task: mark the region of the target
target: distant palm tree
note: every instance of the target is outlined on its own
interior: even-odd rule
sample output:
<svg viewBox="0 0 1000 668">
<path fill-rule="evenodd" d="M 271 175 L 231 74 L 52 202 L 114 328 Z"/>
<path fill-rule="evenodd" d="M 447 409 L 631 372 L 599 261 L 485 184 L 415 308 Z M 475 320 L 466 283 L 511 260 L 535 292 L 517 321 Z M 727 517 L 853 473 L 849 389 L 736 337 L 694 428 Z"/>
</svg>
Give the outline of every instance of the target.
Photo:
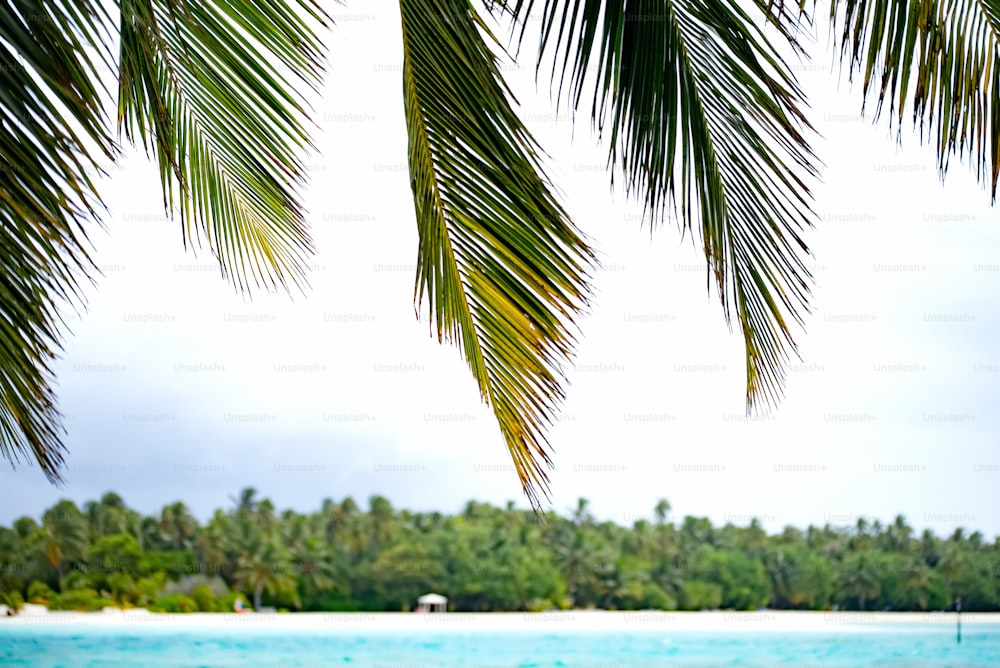
<svg viewBox="0 0 1000 668">
<path fill-rule="evenodd" d="M 895 518 L 893 523 L 889 526 L 884 534 L 884 545 L 887 550 L 903 553 L 910 552 L 912 545 L 912 528 L 907 525 L 905 516 L 899 514 Z"/>
<path fill-rule="evenodd" d="M 239 527 L 232 517 L 220 510 L 216 510 L 209 522 L 199 533 L 199 559 L 211 568 L 218 571 L 229 580 L 232 581 L 231 556 L 235 557 L 238 552 L 240 540 Z"/>
<path fill-rule="evenodd" d="M 65 564 L 81 557 L 87 545 L 87 524 L 84 516 L 72 501 L 62 500 L 44 513 L 42 520 L 42 528 L 44 532 L 44 550 L 49 561 L 56 570 L 61 584 L 65 575 Z"/>
<path fill-rule="evenodd" d="M 654 507 L 654 512 L 656 519 L 656 524 L 660 526 L 664 525 L 671 510 L 671 504 L 667 499 L 661 498 Z"/>
<path fill-rule="evenodd" d="M 118 510 L 125 511 L 127 510 L 127 506 L 123 498 L 118 493 L 109 491 L 102 495 L 100 500 L 100 504 L 106 507 Z"/>
<path fill-rule="evenodd" d="M 133 526 L 132 532 L 140 546 L 145 550 L 162 549 L 164 544 L 159 522 L 153 517 L 142 517 L 138 524 Z"/>
<path fill-rule="evenodd" d="M 161 530 L 168 541 L 171 549 L 176 550 L 186 550 L 194 546 L 197 529 L 197 522 L 187 507 L 183 502 L 177 502 L 164 506 L 161 512 L 160 526 Z"/>
<path fill-rule="evenodd" d="M 328 498 L 323 500 L 321 508 L 315 518 L 317 528 L 328 544 L 332 544 L 338 539 L 338 532 L 345 522 L 345 512 L 340 504 L 339 504 Z"/>
<path fill-rule="evenodd" d="M 120 508 L 107 505 L 102 501 L 89 501 L 84 504 L 83 511 L 86 518 L 91 536 L 96 537 L 126 531 L 127 523 L 125 512 Z"/>
<path fill-rule="evenodd" d="M 569 597 L 577 607 L 597 603 L 596 598 L 602 576 L 612 573 L 614 559 L 606 545 L 597 535 L 593 526 L 593 519 L 587 510 L 588 501 L 580 497 L 571 522 L 561 520 L 551 528 L 551 542 L 555 561 L 565 578 Z"/>
<path fill-rule="evenodd" d="M 640 202 L 651 227 L 675 219 L 684 232 L 697 230 L 727 321 L 738 323 L 745 343 L 747 409 L 779 399 L 786 363 L 796 352 L 791 325 L 802 324 L 811 285 L 804 231 L 816 220 L 810 188 L 819 176 L 804 96 L 783 53 L 800 54 L 800 29 L 819 16 L 805 1 L 668 0 L 651 4 L 594 0 L 400 0 L 403 107 L 408 134 L 409 172 L 419 237 L 415 293 L 419 313 L 429 316 L 437 338 L 457 344 L 495 417 L 525 492 L 534 503 L 547 487 L 548 442 L 545 435 L 563 398 L 579 314 L 588 308 L 596 255 L 556 197 L 541 167 L 539 148 L 518 117 L 501 71 L 496 30 L 509 27 L 518 50 L 541 36 L 529 59 L 548 70 L 558 102 L 587 115 L 608 149 L 609 167 L 622 177 L 626 193 Z M 0 451 L 11 462 L 33 458 L 54 482 L 64 465 L 61 420 L 54 397 L 52 362 L 61 347 L 63 304 L 82 301 L 82 286 L 95 269 L 85 241 L 104 213 L 93 174 L 120 153 L 118 139 L 144 146 L 158 162 L 167 211 L 179 215 L 186 243 L 206 242 L 225 276 L 240 290 L 301 287 L 312 246 L 301 200 L 308 119 L 303 93 L 319 85 L 326 50 L 316 33 L 329 18 L 316 0 L 115 0 L 113 17 L 100 0 L 11 0 L 0 7 L 0 277 L 0 366 Z M 847 70 L 864 73 L 864 95 L 878 97 L 874 112 L 901 125 L 908 110 L 936 147 L 940 173 L 958 153 L 995 192 L 1000 166 L 996 137 L 1000 13 L 993 3 L 956 0 L 885 2 L 831 1 L 829 14 Z M 117 137 L 106 119 L 105 67 L 117 82 Z"/>
<path fill-rule="evenodd" d="M 275 507 L 271 499 L 265 498 L 257 506 L 257 510 L 254 515 L 242 517 L 238 515 L 238 518 L 245 520 L 253 520 L 256 524 L 256 528 L 265 535 L 270 536 L 275 535 L 278 525 L 278 519 Z"/>
<path fill-rule="evenodd" d="M 256 513 L 260 502 L 257 498 L 258 491 L 253 487 L 247 487 L 242 489 L 237 497 L 230 496 L 230 498 L 236 506 L 236 510 L 237 514 Z"/>
<path fill-rule="evenodd" d="M 944 548 L 940 559 L 936 565 L 936 570 L 942 575 L 945 580 L 946 586 L 950 589 L 955 581 L 959 579 L 965 570 L 967 565 L 967 560 L 964 553 L 961 548 L 961 544 L 960 539 L 950 543 Z M 956 533 L 961 532 L 960 528 Z"/>
<path fill-rule="evenodd" d="M 744 548 L 748 555 L 757 556 L 762 553 L 766 545 L 767 539 L 767 535 L 762 526 L 759 518 L 753 517 L 743 536 L 745 543 Z"/>
<path fill-rule="evenodd" d="M 343 575 L 340 562 L 335 547 L 325 544 L 318 536 L 310 536 L 292 548 L 295 571 L 305 587 L 305 594 L 313 594 L 331 590 L 346 579 Z"/>
<path fill-rule="evenodd" d="M 797 566 L 794 562 L 787 560 L 783 551 L 779 550 L 773 556 L 772 560 L 766 565 L 772 582 L 774 600 L 782 602 L 780 607 L 793 606 L 795 580 L 793 570 Z"/>
<path fill-rule="evenodd" d="M 924 561 L 929 567 L 934 568 L 941 558 L 941 541 L 933 533 L 930 529 L 925 529 L 921 535 L 919 551 Z"/>
<path fill-rule="evenodd" d="M 583 497 L 579 497 L 577 503 L 576 507 L 573 511 L 572 516 L 573 523 L 577 526 L 589 526 L 593 524 L 594 519 L 592 514 L 589 509 L 590 505 L 589 500 Z"/>
<path fill-rule="evenodd" d="M 917 608 L 921 610 L 927 610 L 931 596 L 933 587 L 933 583 L 931 577 L 931 571 L 921 562 L 917 562 L 914 567 L 906 571 L 903 580 L 903 584 L 910 598 Z"/>
<path fill-rule="evenodd" d="M 240 587 L 248 587 L 253 590 L 254 610 L 260 610 L 262 603 L 262 595 L 265 590 L 273 595 L 280 590 L 295 591 L 295 581 L 291 574 L 293 567 L 290 553 L 278 541 L 271 539 L 264 539 L 257 542 L 248 550 L 242 553 L 237 560 L 234 576 L 235 583 Z"/>
<path fill-rule="evenodd" d="M 394 512 L 390 502 L 384 497 L 380 495 L 373 495 L 369 500 L 369 517 L 371 530 L 370 543 L 373 551 L 377 551 L 388 543 L 394 534 L 393 523 Z"/>
<path fill-rule="evenodd" d="M 867 600 L 874 598 L 881 593 L 881 586 L 880 579 L 869 559 L 866 559 L 865 554 L 852 556 L 843 566 L 841 586 L 845 594 L 858 599 L 860 610 L 864 611 Z"/>
<path fill-rule="evenodd" d="M 353 563 L 362 557 L 362 552 L 365 541 L 365 531 L 364 522 L 365 518 L 361 513 L 358 506 L 352 497 L 346 497 L 341 503 L 338 515 L 339 521 L 337 525 L 338 540 L 346 549 L 349 555 L 349 561 Z"/>
<path fill-rule="evenodd" d="M 637 559 L 648 561 L 650 560 L 655 549 L 655 543 L 650 525 L 648 521 L 644 519 L 640 519 L 633 522 L 631 533 L 627 534 L 623 542 L 623 552 Z"/>
</svg>

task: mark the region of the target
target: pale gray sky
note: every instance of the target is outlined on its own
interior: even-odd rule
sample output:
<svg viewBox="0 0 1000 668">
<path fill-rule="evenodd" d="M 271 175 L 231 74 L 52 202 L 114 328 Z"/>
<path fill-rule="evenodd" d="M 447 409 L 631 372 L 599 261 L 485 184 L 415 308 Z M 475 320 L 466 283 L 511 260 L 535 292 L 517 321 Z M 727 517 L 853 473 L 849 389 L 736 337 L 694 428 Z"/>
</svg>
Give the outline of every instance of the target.
<svg viewBox="0 0 1000 668">
<path fill-rule="evenodd" d="M 814 193 L 821 220 L 807 238 L 815 256 L 814 310 L 798 338 L 804 362 L 791 370 L 785 399 L 771 417 L 745 422 L 743 340 L 724 325 L 721 307 L 706 291 L 702 257 L 669 226 L 651 235 L 639 226 L 639 205 L 609 191 L 604 155 L 583 122 L 573 129 L 526 69 L 506 68 L 528 125 L 550 156 L 550 174 L 578 225 L 595 239 L 604 261 L 561 421 L 549 432 L 555 451 L 552 507 L 563 512 L 585 495 L 599 518 L 626 523 L 650 515 L 658 498 L 669 498 L 676 517 L 691 514 L 744 524 L 756 514 L 772 532 L 788 524 L 851 524 L 859 515 L 888 522 L 902 512 L 916 528 L 948 533 L 958 526 L 1000 535 L 1000 423 L 995 410 L 1000 383 L 1000 321 L 994 309 L 1000 294 L 1000 235 L 988 193 L 957 160 L 943 186 L 935 173 L 933 153 L 907 128 L 899 149 L 886 125 L 859 120 L 860 92 L 832 73 L 824 40 L 816 64 L 800 69 L 820 135 L 814 147 L 826 166 Z M 331 36 L 331 71 L 316 110 L 319 152 L 308 159 L 313 179 L 306 200 L 318 248 L 307 296 L 265 295 L 246 300 L 221 281 L 206 252 L 196 257 L 182 249 L 179 223 L 165 220 L 156 169 L 140 154 L 129 155 L 102 188 L 109 206 L 109 233 L 92 235 L 105 273 L 82 320 L 74 322 L 59 371 L 59 397 L 69 431 L 67 485 L 51 487 L 36 468 L 0 466 L 1 522 L 39 513 L 62 496 L 82 502 L 114 489 L 134 508 L 153 513 L 174 499 L 187 501 L 203 520 L 241 487 L 252 484 L 281 508 L 316 509 L 323 497 L 385 495 L 398 507 L 455 512 L 470 498 L 526 506 L 500 435 L 456 349 L 440 347 L 414 316 L 412 301 L 417 238 L 407 174 L 398 9 L 390 4 L 344 12 Z"/>
</svg>

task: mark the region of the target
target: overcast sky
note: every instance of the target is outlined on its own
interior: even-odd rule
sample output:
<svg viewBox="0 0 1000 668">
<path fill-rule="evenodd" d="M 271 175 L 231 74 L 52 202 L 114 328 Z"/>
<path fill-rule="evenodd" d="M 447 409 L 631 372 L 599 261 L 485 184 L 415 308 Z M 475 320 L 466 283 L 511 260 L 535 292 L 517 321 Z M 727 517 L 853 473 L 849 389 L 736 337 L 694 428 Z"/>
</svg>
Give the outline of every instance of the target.
<svg viewBox="0 0 1000 668">
<path fill-rule="evenodd" d="M 549 173 L 577 224 L 596 241 L 603 263 L 561 420 L 549 433 L 555 452 L 551 507 L 563 513 L 584 495 L 598 518 L 627 524 L 650 515 L 659 497 L 671 500 L 674 519 L 689 514 L 743 524 L 756 515 L 770 532 L 791 525 L 853 524 L 858 516 L 889 522 L 900 512 L 916 527 L 946 534 L 958 526 L 1000 535 L 999 354 L 1000 235 L 988 193 L 957 160 L 943 185 L 934 170 L 934 154 L 907 128 L 898 148 L 887 125 L 860 120 L 860 90 L 832 74 L 826 41 L 820 40 L 815 64 L 797 69 L 810 98 L 824 180 L 814 188 L 820 221 L 806 238 L 815 255 L 814 311 L 798 336 L 803 362 L 792 367 L 784 400 L 770 416 L 744 421 L 745 370 L 741 335 L 727 330 L 719 303 L 706 290 L 703 257 L 669 225 L 651 236 L 640 224 L 640 206 L 609 190 L 604 153 L 582 122 L 574 132 L 527 68 L 505 67 L 522 105 L 522 116 L 550 155 Z M 165 219 L 156 169 L 142 154 L 130 154 L 102 186 L 110 211 L 107 231 L 92 236 L 105 276 L 89 294 L 89 311 L 74 322 L 58 369 L 60 406 L 67 417 L 68 483 L 57 489 L 35 467 L 0 467 L 0 524 L 41 512 L 63 496 L 81 503 L 112 489 L 144 513 L 183 499 L 202 520 L 244 486 L 254 486 L 281 509 L 315 510 L 323 498 L 386 496 L 397 507 L 455 512 L 470 498 L 527 507 L 500 435 L 456 349 L 439 346 L 415 317 L 412 303 L 417 236 L 407 173 L 398 9 L 390 2 L 343 14 L 331 37 L 331 71 L 316 110 L 319 152 L 308 159 L 313 183 L 305 199 L 317 246 L 307 295 L 241 297 L 221 279 L 205 250 L 196 256 L 183 250 L 179 223 Z"/>
</svg>

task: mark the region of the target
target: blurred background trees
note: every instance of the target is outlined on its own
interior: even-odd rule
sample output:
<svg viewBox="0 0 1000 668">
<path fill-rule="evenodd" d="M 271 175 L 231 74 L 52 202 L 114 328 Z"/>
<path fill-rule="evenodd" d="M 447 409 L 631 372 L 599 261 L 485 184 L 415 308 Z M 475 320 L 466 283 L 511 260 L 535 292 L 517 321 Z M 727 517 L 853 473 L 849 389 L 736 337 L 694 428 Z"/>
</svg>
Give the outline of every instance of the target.
<svg viewBox="0 0 1000 668">
<path fill-rule="evenodd" d="M 248 605 L 293 610 L 407 610 L 428 590 L 447 594 L 453 609 L 469 611 L 577 608 L 693 610 L 718 608 L 744 610 L 760 608 L 925 611 L 943 609 L 961 595 L 964 610 L 1000 610 L 1000 541 L 958 529 L 944 539 L 927 530 L 917 534 L 902 515 L 886 526 L 860 519 L 855 526 L 790 528 L 769 536 L 755 518 L 746 526 L 715 526 L 709 519 L 686 516 L 674 525 L 665 500 L 630 526 L 596 520 L 585 498 L 565 516 L 471 501 L 456 515 L 398 510 L 383 496 L 372 496 L 364 510 L 352 499 L 324 499 L 316 512 L 277 511 L 273 503 L 248 487 L 202 524 L 182 501 L 167 504 L 156 515 L 139 514 L 112 492 L 79 508 L 73 501 L 61 500 L 39 518 L 23 517 L 0 529 L 0 601 L 16 608 L 26 601 L 56 609 L 94 610 L 108 605 L 170 611 L 231 611 L 238 598 Z"/>
</svg>

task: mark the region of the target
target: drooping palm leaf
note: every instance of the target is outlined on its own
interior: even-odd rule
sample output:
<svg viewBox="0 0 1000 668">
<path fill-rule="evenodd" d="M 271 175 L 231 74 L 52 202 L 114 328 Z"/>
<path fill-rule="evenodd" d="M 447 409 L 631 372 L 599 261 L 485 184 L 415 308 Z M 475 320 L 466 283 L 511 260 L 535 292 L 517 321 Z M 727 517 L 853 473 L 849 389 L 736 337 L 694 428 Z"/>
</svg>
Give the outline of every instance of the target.
<svg viewBox="0 0 1000 668">
<path fill-rule="evenodd" d="M 52 387 L 52 363 L 61 345 L 61 307 L 81 304 L 80 279 L 94 268 L 89 258 L 86 227 L 96 216 L 98 202 L 91 177 L 97 167 L 97 157 L 110 156 L 111 143 L 104 126 L 94 49 L 105 40 L 105 14 L 98 3 L 87 0 L 47 1 L 11 0 L 0 5 L 0 454 L 13 464 L 32 457 L 51 481 L 60 481 L 59 469 L 63 461 L 62 426 Z"/>
<path fill-rule="evenodd" d="M 301 93 L 282 73 L 282 69 L 295 73 L 309 86 L 315 86 L 321 72 L 323 47 L 310 23 L 325 21 L 326 13 L 312 0 L 121 0 L 119 123 L 129 138 L 154 147 L 159 162 L 166 207 L 172 213 L 179 208 L 186 241 L 199 241 L 203 232 L 223 271 L 237 287 L 298 284 L 304 279 L 304 260 L 312 249 L 298 195 L 304 176 L 300 151 L 310 143 L 301 123 L 306 114 Z"/>
<path fill-rule="evenodd" d="M 405 111 L 409 137 L 409 165 L 420 240 L 416 288 L 418 304 L 425 298 L 439 339 L 457 342 L 478 384 L 483 400 L 492 408 L 527 496 L 537 505 L 539 491 L 546 491 L 547 475 L 541 463 L 550 461 L 544 431 L 562 397 L 562 367 L 572 353 L 574 316 L 587 302 L 586 276 L 595 259 L 542 178 L 534 143 L 514 112 L 490 45 L 496 40 L 468 0 L 400 0 L 404 48 L 403 82 Z"/>
<path fill-rule="evenodd" d="M 311 0 L 287 2 L 142 0 L 118 0 L 121 17 L 119 123 L 128 137 L 156 147 L 167 209 L 180 209 L 186 240 L 205 234 L 224 271 L 236 285 L 300 282 L 303 256 L 311 249 L 296 191 L 303 178 L 298 152 L 308 145 L 301 94 L 280 72 L 289 71 L 306 85 L 315 85 L 321 68 L 322 46 L 310 25 L 324 23 L 327 14 Z M 60 304 L 80 301 L 79 280 L 94 268 L 87 254 L 85 225 L 96 223 L 99 201 L 90 178 L 98 166 L 92 155 L 113 156 L 114 141 L 102 110 L 105 97 L 95 59 L 111 67 L 112 21 L 100 4 L 84 0 L 15 0 L 0 6 L 0 301 L 0 454 L 13 463 L 32 456 L 50 479 L 58 482 L 63 450 L 61 421 L 51 386 L 51 362 L 61 345 Z"/>
<path fill-rule="evenodd" d="M 626 191 L 644 202 L 647 218 L 656 224 L 674 213 L 685 231 L 698 223 L 709 267 L 717 285 L 728 322 L 733 310 L 746 342 L 748 410 L 762 398 L 771 403 L 781 392 L 786 360 L 796 350 L 788 324 L 808 311 L 809 274 L 802 257 L 809 252 L 800 234 L 813 220 L 808 182 L 816 176 L 816 160 L 805 138 L 810 127 L 800 109 L 805 101 L 792 73 L 757 23 L 779 24 L 777 39 L 794 41 L 794 27 L 766 11 L 766 2 L 754 3 L 758 15 L 749 15 L 734 0 L 546 0 L 541 13 L 541 42 L 537 66 L 551 56 L 553 85 L 575 110 L 586 103 L 585 89 L 594 88 L 589 104 L 592 121 L 609 146 L 609 161 L 624 170 Z M 519 0 L 503 3 L 516 21 L 524 25 L 536 1 Z"/>
<path fill-rule="evenodd" d="M 935 144 L 939 172 L 943 179 L 953 155 L 967 156 L 980 181 L 988 183 L 995 202 L 1000 171 L 1000 3 L 995 0 L 926 0 L 907 2 L 903 0 L 831 0 L 829 18 L 839 34 L 842 60 L 851 73 L 863 72 L 863 94 L 877 93 L 878 99 L 874 116 L 878 119 L 888 101 L 889 118 L 901 127 L 907 105 L 911 106 L 914 125 L 919 125 L 922 140 L 925 136 Z"/>
</svg>

